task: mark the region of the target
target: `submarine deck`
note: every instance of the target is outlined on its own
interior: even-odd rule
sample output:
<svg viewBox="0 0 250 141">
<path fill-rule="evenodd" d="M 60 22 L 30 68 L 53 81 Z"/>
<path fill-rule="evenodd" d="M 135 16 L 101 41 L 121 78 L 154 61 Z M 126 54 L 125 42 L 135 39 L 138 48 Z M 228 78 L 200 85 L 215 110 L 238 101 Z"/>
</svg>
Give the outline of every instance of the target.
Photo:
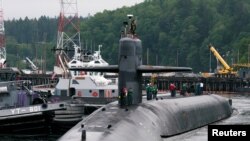
<svg viewBox="0 0 250 141">
<path fill-rule="evenodd" d="M 181 95 L 176 98 L 172 98 L 168 93 L 164 95 L 159 95 L 159 100 L 150 100 L 148 101 L 144 99 L 140 106 L 132 106 L 121 108 L 118 106 L 118 102 L 114 102 L 103 107 L 99 109 L 82 121 L 80 122 L 58 140 L 70 140 L 79 141 L 86 137 L 86 141 L 99 140 L 108 140 L 110 141 L 117 140 L 117 138 L 122 141 L 126 141 L 133 140 L 138 137 L 141 140 L 147 141 L 154 140 L 162 140 L 160 136 L 170 136 L 178 134 L 187 130 L 191 130 L 208 124 L 214 122 L 219 119 L 217 113 L 220 114 L 220 120 L 229 116 L 232 110 L 224 107 L 229 103 L 221 100 L 219 96 L 214 95 L 192 96 L 183 98 Z M 203 103 L 213 108 L 219 108 L 218 112 L 213 113 L 206 118 L 202 117 L 197 117 L 197 115 L 203 115 L 204 113 L 211 112 L 211 109 L 207 108 L 203 104 Z M 126 137 L 127 138 L 119 139 L 122 137 Z M 140 130 L 133 130 L 140 128 Z"/>
</svg>

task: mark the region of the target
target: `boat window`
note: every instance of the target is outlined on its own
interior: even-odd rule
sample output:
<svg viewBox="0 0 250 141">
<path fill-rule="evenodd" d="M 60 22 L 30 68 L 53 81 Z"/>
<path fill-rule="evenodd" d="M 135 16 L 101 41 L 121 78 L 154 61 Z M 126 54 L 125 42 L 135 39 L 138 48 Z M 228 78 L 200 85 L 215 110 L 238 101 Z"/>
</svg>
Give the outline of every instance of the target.
<svg viewBox="0 0 250 141">
<path fill-rule="evenodd" d="M 72 64 L 76 64 L 76 61 L 72 61 Z"/>
<path fill-rule="evenodd" d="M 104 90 L 99 90 L 99 97 L 103 98 L 104 96 Z"/>
<path fill-rule="evenodd" d="M 70 97 L 74 95 L 75 95 L 76 90 L 74 89 L 76 88 L 71 88 L 70 87 L 69 92 Z"/>
<path fill-rule="evenodd" d="M 74 80 L 73 79 L 72 84 L 80 84 L 76 81 L 78 80 Z"/>
<path fill-rule="evenodd" d="M 61 96 L 67 96 L 67 90 L 61 90 Z"/>
<path fill-rule="evenodd" d="M 89 93 L 92 93 L 92 90 L 89 90 Z"/>
<path fill-rule="evenodd" d="M 98 61 L 96 61 L 94 62 L 100 64 L 100 62 Z"/>
<path fill-rule="evenodd" d="M 115 90 L 112 90 L 112 93 L 115 93 Z"/>
</svg>

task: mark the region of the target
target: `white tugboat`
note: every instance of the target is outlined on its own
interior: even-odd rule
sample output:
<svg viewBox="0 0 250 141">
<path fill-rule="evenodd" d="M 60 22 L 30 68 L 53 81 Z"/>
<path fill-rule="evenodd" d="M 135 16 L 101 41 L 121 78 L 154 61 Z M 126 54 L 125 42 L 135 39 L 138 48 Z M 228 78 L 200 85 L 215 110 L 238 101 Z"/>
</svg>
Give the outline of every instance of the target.
<svg viewBox="0 0 250 141">
<path fill-rule="evenodd" d="M 114 101 L 118 99 L 118 86 L 115 80 L 106 79 L 103 73 L 99 72 L 90 72 L 74 71 L 70 71 L 71 78 L 60 78 L 55 88 L 54 92 L 53 101 L 64 101 L 68 99 L 68 105 L 66 110 L 55 111 L 55 115 L 54 120 L 58 125 L 67 124 L 71 125 L 76 123 L 82 120 L 83 116 L 91 113 L 98 108 L 109 103 Z M 107 66 L 109 65 L 106 61 L 102 59 L 100 50 L 101 46 L 99 46 L 99 50 L 94 52 L 94 54 L 81 54 L 80 48 L 78 46 L 74 46 L 75 52 L 73 59 L 67 64 L 68 68 L 74 68 L 102 66 Z"/>
</svg>

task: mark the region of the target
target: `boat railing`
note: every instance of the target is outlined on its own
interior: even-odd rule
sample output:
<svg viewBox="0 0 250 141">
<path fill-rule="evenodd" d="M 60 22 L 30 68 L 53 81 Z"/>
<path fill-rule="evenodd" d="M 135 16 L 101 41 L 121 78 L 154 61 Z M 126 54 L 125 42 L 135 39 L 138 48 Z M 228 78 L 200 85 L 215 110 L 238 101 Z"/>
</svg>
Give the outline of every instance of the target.
<svg viewBox="0 0 250 141">
<path fill-rule="evenodd" d="M 8 81 L 0 82 L 0 86 L 8 86 L 6 85 L 17 86 L 18 87 L 26 85 L 26 86 L 30 86 L 31 85 L 31 81 L 29 80 L 19 80 L 15 81 Z"/>
</svg>

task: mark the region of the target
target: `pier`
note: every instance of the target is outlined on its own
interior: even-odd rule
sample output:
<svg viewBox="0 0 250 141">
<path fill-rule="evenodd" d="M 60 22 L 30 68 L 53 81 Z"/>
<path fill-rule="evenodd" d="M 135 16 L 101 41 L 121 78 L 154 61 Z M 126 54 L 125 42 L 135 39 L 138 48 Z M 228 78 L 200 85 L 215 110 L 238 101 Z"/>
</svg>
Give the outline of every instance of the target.
<svg viewBox="0 0 250 141">
<path fill-rule="evenodd" d="M 203 90 L 210 93 L 214 92 L 215 93 L 236 92 L 243 91 L 248 91 L 247 87 L 248 88 L 250 84 L 250 80 L 237 77 L 231 78 L 227 77 L 221 78 L 223 77 L 210 77 L 206 78 L 199 76 L 201 75 L 190 73 L 191 74 L 185 73 L 178 73 L 171 75 L 157 74 L 153 76 L 157 76 L 155 78 L 157 86 L 159 91 L 167 91 L 170 84 L 170 83 L 174 83 L 178 89 L 176 90 L 180 90 L 183 83 L 186 83 L 188 87 L 189 86 L 202 82 L 204 85 Z M 52 79 L 52 74 L 26 74 L 22 73 L 19 69 L 13 68 L 5 68 L 0 71 L 1 80 L 29 80 L 31 81 L 33 85 L 44 85 L 57 84 L 58 81 L 60 77 L 63 77 L 60 75 L 55 75 L 54 79 L 53 77 Z M 142 83 L 145 87 L 150 82 L 152 78 L 153 74 L 147 74 L 142 77 Z M 109 75 L 104 77 L 108 78 L 113 78 L 118 76 L 116 75 Z"/>
<path fill-rule="evenodd" d="M 236 77 L 235 78 L 231 78 L 223 77 L 225 78 L 219 77 L 221 78 L 216 77 L 212 77 L 206 78 L 199 76 L 195 74 L 191 75 L 191 76 L 187 74 L 174 74 L 176 75 L 169 76 L 159 75 L 155 78 L 157 87 L 159 91 L 167 91 L 170 84 L 170 83 L 174 83 L 176 86 L 177 90 L 181 90 L 181 87 L 183 83 L 186 83 L 188 87 L 202 82 L 204 85 L 203 90 L 209 93 L 223 93 L 245 91 L 242 89 L 245 89 L 249 87 L 249 79 L 244 79 Z M 146 84 L 150 83 L 151 79 L 152 79 L 151 75 L 145 75 L 143 78 L 142 83 L 143 81 L 144 86 L 146 86 Z"/>
<path fill-rule="evenodd" d="M 32 85 L 39 85 L 52 84 L 56 84 L 58 81 L 61 76 L 62 78 L 62 75 L 55 75 L 55 77 L 52 77 L 52 74 L 39 73 L 35 73 L 27 74 L 23 73 L 20 69 L 13 67 L 8 67 L 0 69 L 0 81 L 8 81 L 25 80 L 30 80 L 32 83 Z"/>
</svg>

